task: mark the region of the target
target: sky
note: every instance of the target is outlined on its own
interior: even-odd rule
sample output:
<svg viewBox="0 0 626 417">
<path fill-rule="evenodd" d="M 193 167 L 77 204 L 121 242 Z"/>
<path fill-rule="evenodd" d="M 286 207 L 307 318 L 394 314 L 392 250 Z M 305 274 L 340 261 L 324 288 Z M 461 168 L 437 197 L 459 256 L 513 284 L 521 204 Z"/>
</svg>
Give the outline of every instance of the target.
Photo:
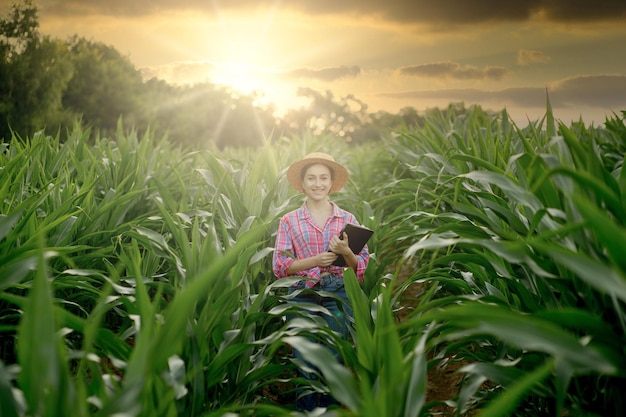
<svg viewBox="0 0 626 417">
<path fill-rule="evenodd" d="M 607 116 L 626 110 L 626 1 L 618 0 L 379 0 L 32 0 L 39 10 L 40 32 L 63 39 L 76 35 L 113 46 L 148 77 L 156 77 L 174 84 L 190 84 L 207 81 L 230 86 L 245 93 L 255 92 L 282 111 L 307 104 L 297 93 L 300 87 L 331 93 L 337 98 L 352 95 L 367 105 L 370 112 L 382 110 L 394 113 L 405 107 L 412 107 L 419 112 L 453 103 L 477 104 L 486 110 L 507 110 L 518 126 L 541 119 L 546 114 L 546 96 L 550 101 L 556 118 L 568 124 L 581 119 L 587 124 L 601 125 Z M 0 11 L 6 14 L 15 0 L 0 0 Z"/>
</svg>

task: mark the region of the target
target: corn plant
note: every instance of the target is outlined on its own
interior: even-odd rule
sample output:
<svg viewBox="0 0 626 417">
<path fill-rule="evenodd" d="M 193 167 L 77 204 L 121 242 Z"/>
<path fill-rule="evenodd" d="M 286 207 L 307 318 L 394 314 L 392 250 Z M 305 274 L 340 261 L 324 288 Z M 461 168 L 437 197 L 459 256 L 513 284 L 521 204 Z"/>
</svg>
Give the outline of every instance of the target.
<svg viewBox="0 0 626 417">
<path fill-rule="evenodd" d="M 481 415 L 537 415 L 586 412 L 617 413 L 624 409 L 618 392 L 623 384 L 624 355 L 620 346 L 624 336 L 622 294 L 624 270 L 618 256 L 623 225 L 621 164 L 613 153 L 610 160 L 604 160 L 603 148 L 618 149 L 623 156 L 623 139 L 610 132 L 559 125 L 558 134 L 546 138 L 547 132 L 558 132 L 548 116 L 546 133 L 534 125 L 524 131 L 505 123 L 480 124 L 484 130 L 447 124 L 445 118 L 436 120 L 431 129 L 444 127 L 448 130 L 425 137 L 423 132 L 406 132 L 398 156 L 406 169 L 393 189 L 415 189 L 414 205 L 392 213 L 389 222 L 406 225 L 396 231 L 396 241 L 413 241 L 404 254 L 417 264 L 409 283 L 428 282 L 441 288 L 432 304 L 416 308 L 410 322 L 439 326 L 429 345 L 433 357 L 464 361 L 464 378 L 454 407 L 461 413 L 476 407 L 485 409 Z M 471 140 L 461 137 L 457 131 L 474 132 Z"/>
<path fill-rule="evenodd" d="M 2 408 L 18 414 L 29 413 L 47 415 L 108 415 L 123 411 L 135 415 L 171 415 L 191 411 L 197 414 L 254 397 L 264 379 L 283 370 L 269 363 L 273 355 L 265 355 L 255 339 L 274 329 L 273 316 L 262 317 L 267 298 L 256 296 L 258 276 L 267 271 L 269 238 L 276 213 L 269 214 L 276 199 L 277 182 L 271 178 L 271 171 L 256 170 L 268 175 L 266 198 L 242 200 L 234 188 L 227 162 L 206 154 L 185 154 L 161 142 L 119 133 L 116 141 L 99 140 L 92 146 L 87 145 L 87 133 L 76 130 L 65 143 L 42 134 L 25 143 L 16 138 L 4 149 L 2 178 L 2 301 L 3 361 L 10 364 L 32 360 L 34 370 L 41 360 L 56 359 L 48 365 L 62 370 L 68 377 L 65 388 L 41 386 L 25 366 L 20 373 L 10 365 L 2 375 L 7 384 Z M 41 343 L 34 336 L 42 326 L 33 318 L 45 313 L 47 330 Z M 41 349 L 59 353 L 56 358 L 34 358 Z M 253 163 L 249 161 L 239 180 L 249 179 Z M 205 173 L 221 174 L 217 187 Z M 33 304 L 33 295 L 44 293 L 43 301 Z M 17 383 L 17 397 L 7 387 Z M 254 363 L 247 359 L 255 354 L 260 358 Z M 56 408 L 47 406 L 59 399 Z"/>
<path fill-rule="evenodd" d="M 516 415 L 621 415 L 624 380 L 624 263 L 622 256 L 625 214 L 623 159 L 626 143 L 624 122 L 616 116 L 599 129 L 576 122 L 568 127 L 555 120 L 548 102 L 545 119 L 521 129 L 510 122 L 506 112 L 488 113 L 476 107 L 461 116 L 452 111 L 430 111 L 423 127 L 406 129 L 368 145 L 349 145 L 330 138 L 268 139 L 262 147 L 186 152 L 148 134 L 140 138 L 120 126 L 115 138 L 95 138 L 78 124 L 63 142 L 42 132 L 24 140 L 17 136 L 0 148 L 0 402 L 3 415 L 149 416 L 300 415 L 293 406 L 297 387 L 332 394 L 343 406 L 318 413 L 339 416 Z M 293 304 L 286 290 L 293 280 L 273 280 L 270 254 L 279 217 L 303 202 L 283 179 L 288 164 L 310 151 L 330 152 L 352 172 L 349 184 L 332 198 L 376 232 L 369 245 L 372 256 L 362 285 L 346 270 L 345 284 L 355 311 L 352 340 L 341 340 L 310 314 L 322 306 Z M 459 362 L 458 386 L 448 398 L 429 399 L 432 372 Z M 297 377 L 297 368 L 305 366 L 289 353 L 296 347 L 318 371 L 320 379 L 310 382 Z M 340 352 L 340 361 L 312 339 L 322 339 Z M 299 319 L 285 322 L 287 312 Z"/>
</svg>

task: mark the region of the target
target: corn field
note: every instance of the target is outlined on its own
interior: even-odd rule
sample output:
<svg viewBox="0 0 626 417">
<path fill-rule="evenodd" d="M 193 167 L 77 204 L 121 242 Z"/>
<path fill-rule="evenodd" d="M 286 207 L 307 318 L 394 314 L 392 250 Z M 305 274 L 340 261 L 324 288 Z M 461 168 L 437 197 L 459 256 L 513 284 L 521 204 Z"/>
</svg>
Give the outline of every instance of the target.
<svg viewBox="0 0 626 417">
<path fill-rule="evenodd" d="M 407 128 L 374 142 L 354 146 L 329 138 L 270 139 L 260 148 L 186 152 L 147 133 L 143 138 L 119 128 L 117 136 L 89 141 L 90 131 L 77 125 L 65 141 L 42 133 L 0 144 L 0 416 L 16 416 L 295 416 L 296 386 L 331 394 L 343 405 L 314 415 L 375 417 L 444 416 L 621 416 L 626 410 L 626 172 L 622 170 L 626 145 L 625 119 L 614 115 L 600 128 L 573 122 L 569 127 L 554 120 L 549 104 L 544 119 L 519 129 L 504 112 L 491 115 L 477 108 L 460 117 L 446 109 L 429 114 L 424 127 Z M 352 172 L 348 186 L 332 198 L 376 233 L 368 245 L 372 256 L 362 285 L 346 270 L 345 284 L 354 309 L 353 341 L 343 340 L 313 319 L 310 308 L 291 301 L 286 291 L 294 280 L 274 280 L 270 260 L 279 217 L 302 204 L 302 197 L 290 188 L 283 175 L 289 163 L 314 150 L 330 153 Z M 458 376 L 448 398 L 432 398 L 428 391 L 447 368 Z M 292 349 L 296 347 L 319 372 L 319 380 L 299 379 Z M 341 354 L 341 362 L 312 338 L 322 338 Z M 287 313 L 299 316 L 288 328 L 284 318 Z"/>
</svg>

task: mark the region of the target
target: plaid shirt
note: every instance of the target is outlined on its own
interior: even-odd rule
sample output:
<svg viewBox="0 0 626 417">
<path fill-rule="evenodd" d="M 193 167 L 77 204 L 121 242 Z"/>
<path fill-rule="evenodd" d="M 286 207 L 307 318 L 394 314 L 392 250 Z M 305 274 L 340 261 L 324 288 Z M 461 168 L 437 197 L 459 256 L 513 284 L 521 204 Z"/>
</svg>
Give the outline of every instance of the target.
<svg viewBox="0 0 626 417">
<path fill-rule="evenodd" d="M 332 202 L 333 208 L 333 213 L 326 222 L 323 229 L 314 221 L 306 204 L 300 208 L 288 213 L 281 218 L 278 230 L 273 258 L 273 271 L 277 278 L 283 278 L 288 277 L 287 270 L 294 260 L 308 258 L 328 250 L 330 240 L 333 236 L 338 235 L 346 223 L 358 224 L 354 215 L 340 208 Z M 343 279 L 343 267 L 335 266 L 316 267 L 296 273 L 295 276 L 311 277 L 314 281 L 307 281 L 307 286 L 312 287 L 320 278 L 321 273 L 328 272 Z M 358 279 L 362 282 L 369 258 L 368 249 L 366 245 L 357 256 L 358 261 L 356 272 Z"/>
</svg>

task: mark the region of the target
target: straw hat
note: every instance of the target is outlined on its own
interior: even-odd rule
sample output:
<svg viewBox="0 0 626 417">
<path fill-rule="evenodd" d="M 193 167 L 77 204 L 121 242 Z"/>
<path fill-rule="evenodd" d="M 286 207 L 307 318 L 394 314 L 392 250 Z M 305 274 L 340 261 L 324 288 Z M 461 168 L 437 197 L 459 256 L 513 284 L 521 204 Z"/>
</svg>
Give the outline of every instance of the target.
<svg viewBox="0 0 626 417">
<path fill-rule="evenodd" d="M 292 187 L 301 193 L 304 191 L 302 185 L 302 170 L 306 167 L 313 164 L 323 164 L 330 168 L 333 172 L 333 183 L 329 193 L 333 193 L 339 191 L 347 183 L 349 176 L 347 169 L 342 165 L 335 161 L 333 157 L 325 153 L 315 152 L 306 155 L 301 159 L 291 164 L 287 171 L 287 178 Z"/>
</svg>

